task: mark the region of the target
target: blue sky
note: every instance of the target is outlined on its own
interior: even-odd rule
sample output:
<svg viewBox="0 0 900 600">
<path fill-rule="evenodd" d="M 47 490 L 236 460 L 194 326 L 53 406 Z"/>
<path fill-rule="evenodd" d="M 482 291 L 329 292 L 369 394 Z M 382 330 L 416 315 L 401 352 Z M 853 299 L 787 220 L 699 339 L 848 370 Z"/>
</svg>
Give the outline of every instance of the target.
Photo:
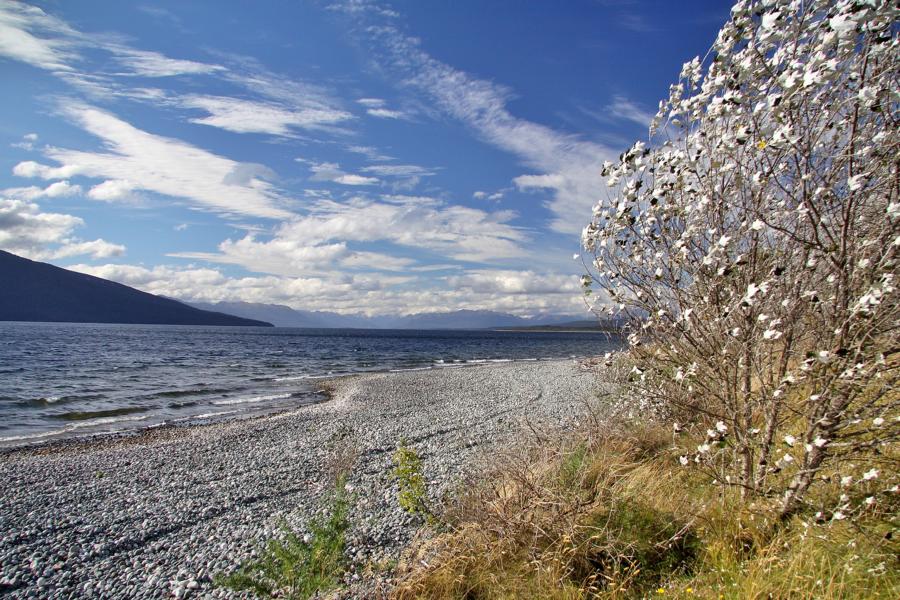
<svg viewBox="0 0 900 600">
<path fill-rule="evenodd" d="M 580 229 L 589 221 L 592 204 L 605 195 L 599 166 L 647 134 L 647 124 L 685 61 L 708 50 L 731 5 L 717 1 L 574 0 L 566 2 L 457 0 L 380 3 L 357 0 L 310 2 L 44 2 L 31 5 L 0 0 L 0 190 L 0 249 L 186 300 L 272 302 L 305 309 L 387 314 L 464 309 L 490 309 L 519 314 L 586 313 L 578 291 Z"/>
</svg>

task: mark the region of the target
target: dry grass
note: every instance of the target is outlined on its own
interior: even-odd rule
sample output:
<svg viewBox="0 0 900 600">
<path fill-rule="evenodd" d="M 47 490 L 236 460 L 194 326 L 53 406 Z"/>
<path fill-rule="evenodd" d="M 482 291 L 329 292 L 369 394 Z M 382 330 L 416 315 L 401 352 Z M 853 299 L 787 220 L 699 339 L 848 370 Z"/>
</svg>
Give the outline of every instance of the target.
<svg viewBox="0 0 900 600">
<path fill-rule="evenodd" d="M 878 507 L 852 525 L 842 521 L 815 525 L 808 513 L 780 523 L 774 500 L 742 501 L 736 491 L 712 485 L 702 474 L 679 466 L 670 429 L 659 427 L 597 427 L 543 441 L 502 456 L 476 480 L 467 483 L 442 516 L 450 529 L 419 544 L 400 566 L 394 596 L 399 599 L 424 598 L 535 598 L 558 599 L 671 597 L 685 598 L 900 598 L 896 493 L 881 494 Z M 836 485 L 820 487 L 818 500 L 826 503 L 843 491 Z"/>
</svg>

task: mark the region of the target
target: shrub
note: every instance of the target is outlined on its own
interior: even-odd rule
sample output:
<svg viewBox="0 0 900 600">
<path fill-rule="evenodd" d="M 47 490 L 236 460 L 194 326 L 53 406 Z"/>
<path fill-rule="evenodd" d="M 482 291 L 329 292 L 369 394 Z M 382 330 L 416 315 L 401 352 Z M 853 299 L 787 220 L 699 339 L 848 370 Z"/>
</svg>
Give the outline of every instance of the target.
<svg viewBox="0 0 900 600">
<path fill-rule="evenodd" d="M 317 593 L 326 591 L 338 585 L 345 570 L 345 533 L 349 526 L 348 512 L 349 504 L 344 480 L 340 478 L 332 495 L 327 518 L 315 518 L 309 526 L 310 533 L 304 537 L 282 525 L 282 537 L 268 541 L 257 559 L 250 561 L 231 574 L 216 578 L 216 584 L 238 591 L 249 591 L 263 598 L 307 599 Z"/>
<path fill-rule="evenodd" d="M 412 448 L 401 442 L 393 456 L 394 467 L 391 474 L 397 482 L 399 490 L 398 495 L 398 501 L 401 508 L 411 514 L 424 516 L 430 520 L 433 512 L 429 509 L 427 491 L 422 469 L 422 462 L 418 453 Z"/>
<path fill-rule="evenodd" d="M 597 306 L 628 320 L 632 359 L 631 393 L 640 400 L 665 406 L 674 417 L 709 433 L 681 459 L 702 469 L 721 485 L 734 486 L 746 497 L 779 495 L 783 520 L 802 509 L 811 487 L 824 477 L 879 478 L 896 471 L 896 463 L 884 460 L 900 435 L 897 255 L 900 250 L 900 197 L 898 69 L 897 7 L 890 0 L 787 1 L 743 0 L 736 4 L 707 58 L 687 63 L 654 122 L 650 147 L 640 142 L 623 154 L 618 165 L 604 165 L 611 196 L 597 205 L 582 242 L 594 259 L 583 285 L 601 291 Z M 859 508 L 843 504 L 837 515 Z"/>
</svg>

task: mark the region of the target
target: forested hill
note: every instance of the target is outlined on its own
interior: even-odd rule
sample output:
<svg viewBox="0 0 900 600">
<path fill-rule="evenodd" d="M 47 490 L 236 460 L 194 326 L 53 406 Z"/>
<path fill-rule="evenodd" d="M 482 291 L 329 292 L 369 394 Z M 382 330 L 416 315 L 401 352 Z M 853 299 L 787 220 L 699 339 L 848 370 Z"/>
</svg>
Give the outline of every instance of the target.
<svg viewBox="0 0 900 600">
<path fill-rule="evenodd" d="M 242 326 L 271 326 L 270 323 L 195 308 L 174 300 L 149 294 L 121 284 L 28 259 L 0 250 L 0 321 L 71 322 L 189 325 Z"/>
</svg>

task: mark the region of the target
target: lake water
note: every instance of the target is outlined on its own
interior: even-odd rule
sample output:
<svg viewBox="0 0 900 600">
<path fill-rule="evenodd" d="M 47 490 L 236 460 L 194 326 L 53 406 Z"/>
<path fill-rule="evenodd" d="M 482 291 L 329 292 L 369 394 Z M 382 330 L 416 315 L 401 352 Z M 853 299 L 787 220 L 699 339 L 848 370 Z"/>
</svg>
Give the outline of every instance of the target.
<svg viewBox="0 0 900 600">
<path fill-rule="evenodd" d="M 487 362 L 585 357 L 621 347 L 621 341 L 599 333 L 371 330 L 115 325 L 0 322 L 0 447 L 149 427 L 165 423 L 204 422 L 258 415 L 324 400 L 316 381 L 329 376 L 375 371 L 456 368 Z"/>
</svg>

